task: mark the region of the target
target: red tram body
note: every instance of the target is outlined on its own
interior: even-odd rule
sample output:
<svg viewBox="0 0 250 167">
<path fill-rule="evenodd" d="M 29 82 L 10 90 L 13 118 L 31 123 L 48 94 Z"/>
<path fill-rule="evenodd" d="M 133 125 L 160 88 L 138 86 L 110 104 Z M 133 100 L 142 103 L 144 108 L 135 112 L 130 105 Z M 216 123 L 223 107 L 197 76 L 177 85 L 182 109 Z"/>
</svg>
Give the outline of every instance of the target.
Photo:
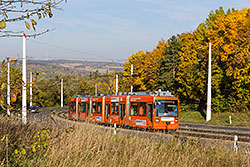
<svg viewBox="0 0 250 167">
<path fill-rule="evenodd" d="M 115 124 L 119 126 L 135 127 L 149 129 L 164 129 L 162 130 L 179 129 L 179 101 L 177 97 L 175 97 L 169 92 L 153 91 L 155 92 L 142 92 L 122 93 L 118 93 L 118 95 L 100 95 L 92 97 L 86 96 L 77 95 L 70 98 L 69 113 L 69 118 L 77 120 L 86 120 L 102 124 Z"/>
<path fill-rule="evenodd" d="M 92 97 L 92 103 L 91 108 L 90 121 L 99 123 L 103 123 L 103 97 L 99 96 L 100 97 Z"/>
<path fill-rule="evenodd" d="M 69 110 L 68 114 L 69 112 L 69 118 L 71 119 L 75 119 L 75 120 L 79 119 L 77 118 L 76 103 L 76 97 L 71 97 L 69 100 Z"/>
<path fill-rule="evenodd" d="M 78 119 L 83 120 L 88 120 L 90 108 L 90 105 L 91 97 L 84 96 L 82 97 L 77 97 L 80 99 L 78 105 Z"/>
<path fill-rule="evenodd" d="M 88 120 L 89 115 L 91 98 L 90 96 L 79 95 L 75 95 L 69 99 L 69 117 L 70 119 L 79 120 Z"/>
</svg>

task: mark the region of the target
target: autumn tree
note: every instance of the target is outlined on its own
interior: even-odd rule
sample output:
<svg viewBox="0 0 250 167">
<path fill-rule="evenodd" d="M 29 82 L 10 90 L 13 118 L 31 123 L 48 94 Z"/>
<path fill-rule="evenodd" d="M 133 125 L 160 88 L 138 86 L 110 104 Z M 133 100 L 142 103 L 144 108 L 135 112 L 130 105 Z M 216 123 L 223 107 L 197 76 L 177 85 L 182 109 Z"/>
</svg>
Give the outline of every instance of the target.
<svg viewBox="0 0 250 167">
<path fill-rule="evenodd" d="M 223 11 L 223 7 L 220 6 L 218 10 L 217 8 L 214 12 L 213 10 L 209 13 L 208 17 L 205 22 L 205 26 L 206 25 L 208 29 L 212 29 L 213 28 L 213 24 L 215 20 L 216 20 L 218 16 L 224 16 L 225 14 L 224 9 Z M 231 12 L 230 8 L 229 10 L 228 8 L 227 14 L 230 14 Z M 232 11 L 234 11 L 234 8 L 232 8 Z"/>
<path fill-rule="evenodd" d="M 130 91 L 130 85 L 133 84 L 133 91 L 149 91 L 158 90 L 159 88 L 160 63 L 160 62 L 163 58 L 163 51 L 164 51 L 166 47 L 166 43 L 164 40 L 160 40 L 157 45 L 152 52 L 145 51 L 138 51 L 137 53 L 133 54 L 129 57 L 129 61 L 125 62 L 124 65 L 124 69 L 123 74 L 125 77 L 123 78 L 123 82 L 125 85 L 126 89 L 124 90 L 129 91 Z M 133 63 L 133 76 L 131 76 L 131 66 Z"/>
<path fill-rule="evenodd" d="M 250 64 L 249 59 L 250 61 L 249 42 L 250 40 L 249 35 L 250 25 L 249 27 L 250 19 L 249 20 L 250 13 L 250 9 L 243 9 L 240 11 L 237 10 L 227 15 L 218 17 L 213 24 L 213 28 L 208 30 L 208 39 L 212 42 L 213 46 L 213 56 L 214 54 L 213 62 L 214 66 L 218 66 L 221 70 L 222 82 L 220 85 L 220 89 L 223 96 L 229 103 L 226 104 L 228 110 L 235 111 L 245 111 L 249 109 L 250 93 L 250 73 L 249 75 Z"/>
<path fill-rule="evenodd" d="M 115 92 L 115 83 L 116 85 L 115 81 L 116 73 L 113 71 L 112 71 L 108 73 L 104 73 L 100 79 L 100 81 L 98 83 L 98 93 L 105 94 L 114 94 Z"/>
<path fill-rule="evenodd" d="M 27 34 L 28 37 L 34 36 L 34 37 L 45 33 L 49 31 L 48 29 L 40 32 L 36 32 L 37 21 L 38 19 L 47 18 L 45 17 L 52 18 L 53 16 L 53 10 L 60 10 L 59 4 L 65 0 L 10 0 L 0 0 L 0 16 L 1 14 L 0 23 L 0 37 L 22 37 L 24 32 L 24 30 L 15 31 L 12 29 L 8 28 L 11 23 L 15 23 L 15 24 L 19 23 L 23 24 L 23 26 L 30 30 L 32 28 L 35 32 L 31 33 L 32 34 Z"/>
<path fill-rule="evenodd" d="M 145 56 L 145 57 L 142 69 L 141 69 L 143 72 L 141 76 L 143 80 L 143 82 L 145 86 L 147 91 L 155 91 L 159 89 L 160 87 L 160 72 L 161 62 L 164 57 L 163 54 L 164 50 L 165 51 L 167 44 L 162 38 L 152 52 L 148 52 Z"/>
<path fill-rule="evenodd" d="M 179 95 L 184 96 L 186 101 L 195 101 L 205 108 L 206 104 L 207 90 L 207 75 L 208 43 L 212 42 L 212 111 L 246 111 L 249 107 L 249 48 L 248 42 L 249 40 L 249 9 L 244 9 L 240 11 L 232 9 L 227 11 L 227 13 L 224 12 L 222 6 L 220 9 L 210 13 L 208 18 L 205 23 L 201 23 L 193 33 L 183 33 L 180 38 L 181 44 L 180 61 L 176 80 L 181 85 L 178 89 Z"/>
<path fill-rule="evenodd" d="M 76 93 L 81 94 L 94 96 L 95 94 L 95 86 L 97 86 L 97 93 L 100 94 L 114 94 L 115 92 L 116 81 L 115 80 L 117 75 L 121 76 L 121 73 L 116 73 L 113 71 L 108 72 L 101 74 L 98 70 L 91 72 L 90 71 L 90 76 L 87 77 L 87 76 L 82 77 L 79 83 L 78 84 L 79 91 Z M 121 89 L 120 90 L 121 92 Z"/>
<path fill-rule="evenodd" d="M 139 91 L 146 90 L 146 87 L 141 76 L 143 76 L 144 71 L 143 66 L 145 62 L 145 54 L 147 54 L 143 51 L 139 51 L 136 53 L 131 55 L 128 59 L 129 60 L 124 63 L 123 80 L 124 87 L 123 85 L 123 90 L 127 92 L 130 92 L 130 87 L 132 83 L 135 91 Z M 133 63 L 133 76 L 131 76 L 131 66 Z"/>
<path fill-rule="evenodd" d="M 18 109 L 20 106 L 20 102 L 22 83 L 23 85 L 22 79 L 21 70 L 18 68 L 11 66 L 10 67 L 10 89 L 11 103 L 10 109 Z M 8 106 L 6 101 L 7 97 L 7 62 L 4 60 L 0 65 L 0 104 L 1 108 L 5 110 Z"/>
<path fill-rule="evenodd" d="M 180 54 L 180 62 L 177 80 L 182 86 L 178 87 L 178 92 L 182 95 L 186 97 L 186 100 L 190 101 L 195 101 L 199 103 L 204 109 L 206 105 L 207 91 L 207 73 L 208 51 L 208 42 L 214 42 L 209 39 L 209 31 L 212 31 L 216 26 L 218 18 L 224 18 L 232 12 L 229 11 L 227 15 L 220 6 L 220 9 L 214 12 L 210 12 L 209 16 L 205 23 L 201 23 L 193 33 L 182 34 L 181 41 L 182 46 Z M 220 61 L 221 53 L 219 49 L 213 49 L 212 53 L 213 57 L 212 64 L 212 80 L 213 110 L 215 111 L 219 111 L 223 109 L 225 105 L 225 97 L 223 93 L 224 89 L 223 87 L 225 80 L 223 73 L 224 69 L 224 64 Z M 211 36 L 215 36 L 215 34 L 211 34 Z"/>
<path fill-rule="evenodd" d="M 76 91 L 77 94 L 87 95 L 91 95 L 91 96 L 95 95 L 95 86 L 96 82 L 93 80 L 89 80 L 88 77 L 82 77 L 82 79 L 80 81 L 78 87 L 79 85 L 79 89 L 77 93 Z"/>
<path fill-rule="evenodd" d="M 129 61 L 124 63 L 124 75 L 129 76 L 123 80 L 128 91 L 132 82 L 136 91 L 147 90 L 156 90 L 160 88 L 174 91 L 182 100 L 188 104 L 193 103 L 198 103 L 201 110 L 206 108 L 207 92 L 208 62 L 208 48 L 210 41 L 212 44 L 212 111 L 247 111 L 250 107 L 250 53 L 249 49 L 250 33 L 250 9 L 244 9 L 240 10 L 228 9 L 226 13 L 221 6 L 219 9 L 210 12 L 205 22 L 200 24 L 193 32 L 183 33 L 180 35 L 171 37 L 166 43 L 160 41 L 157 47 L 151 52 L 146 52 L 140 51 L 129 57 Z M 133 63 L 135 76 L 130 76 L 130 69 Z"/>
<path fill-rule="evenodd" d="M 201 98 L 201 94 L 200 89 L 201 90 L 205 91 L 203 86 L 201 85 L 200 85 L 202 78 L 199 77 L 198 73 L 200 72 L 199 67 L 200 65 L 198 60 L 199 60 L 198 56 L 200 56 L 199 53 L 199 49 L 196 44 L 197 44 L 197 40 L 194 34 L 192 33 L 184 33 L 182 34 L 181 35 L 181 44 L 182 42 L 181 52 L 179 52 L 180 58 L 179 66 L 178 71 L 176 75 L 176 81 L 182 85 L 178 88 L 178 92 L 188 100 L 190 101 L 194 101 L 198 98 Z"/>
</svg>

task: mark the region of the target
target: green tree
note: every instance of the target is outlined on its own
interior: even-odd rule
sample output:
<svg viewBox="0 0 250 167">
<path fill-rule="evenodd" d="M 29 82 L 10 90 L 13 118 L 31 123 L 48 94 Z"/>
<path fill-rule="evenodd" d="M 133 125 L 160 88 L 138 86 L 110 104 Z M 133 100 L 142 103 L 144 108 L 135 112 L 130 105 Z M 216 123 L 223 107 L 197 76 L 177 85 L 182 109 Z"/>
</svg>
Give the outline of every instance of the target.
<svg viewBox="0 0 250 167">
<path fill-rule="evenodd" d="M 170 91 L 173 93 L 177 92 L 178 84 L 178 83 L 176 80 L 176 76 L 179 65 L 179 53 L 181 50 L 181 45 L 179 37 L 179 35 L 177 36 L 173 35 L 167 42 L 167 45 L 163 53 L 163 58 L 160 62 L 161 65 L 160 68 L 159 84 L 161 89 Z"/>
<path fill-rule="evenodd" d="M 60 81 L 58 81 L 54 78 L 48 78 L 50 79 L 42 78 L 34 85 L 33 90 L 33 100 L 34 104 L 36 104 L 42 107 L 59 106 L 60 102 Z"/>
<path fill-rule="evenodd" d="M 89 80 L 88 77 L 83 77 L 79 83 L 79 91 L 76 93 L 86 95 L 92 95 L 92 97 L 95 93 L 95 86 L 96 82 L 93 80 Z"/>
</svg>

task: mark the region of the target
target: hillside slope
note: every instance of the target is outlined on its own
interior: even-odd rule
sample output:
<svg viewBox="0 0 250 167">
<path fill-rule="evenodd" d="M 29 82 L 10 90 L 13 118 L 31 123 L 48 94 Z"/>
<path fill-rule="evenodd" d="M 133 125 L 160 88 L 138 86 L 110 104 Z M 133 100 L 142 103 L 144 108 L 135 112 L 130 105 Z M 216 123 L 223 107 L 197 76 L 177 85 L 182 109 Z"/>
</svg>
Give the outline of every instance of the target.
<svg viewBox="0 0 250 167">
<path fill-rule="evenodd" d="M 123 69 L 123 63 L 105 62 L 90 61 L 62 60 L 28 60 L 27 63 L 27 72 L 31 71 L 35 73 L 37 71 L 39 71 L 39 77 L 41 78 L 45 77 L 46 78 L 58 76 L 67 75 L 78 77 L 87 76 L 91 72 L 98 70 L 100 73 L 104 73 L 111 70 L 117 72 L 121 72 Z M 20 61 L 15 65 L 18 67 L 22 67 L 22 61 Z"/>
</svg>

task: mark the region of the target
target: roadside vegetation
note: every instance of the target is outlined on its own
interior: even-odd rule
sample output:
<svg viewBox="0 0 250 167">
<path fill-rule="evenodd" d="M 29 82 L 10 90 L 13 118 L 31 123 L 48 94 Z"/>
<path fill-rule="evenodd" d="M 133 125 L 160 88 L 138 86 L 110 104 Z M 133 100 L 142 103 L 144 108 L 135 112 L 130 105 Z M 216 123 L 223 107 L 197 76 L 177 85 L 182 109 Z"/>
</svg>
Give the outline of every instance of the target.
<svg viewBox="0 0 250 167">
<path fill-rule="evenodd" d="M 1 116 L 0 119 L 0 136 L 2 140 L 0 142 L 0 166 L 6 166 L 8 161 L 9 166 L 84 166 L 185 166 L 244 166 L 248 167 L 250 164 L 250 156 L 245 150 L 241 150 L 237 153 L 230 149 L 214 146 L 202 146 L 198 140 L 190 141 L 189 140 L 181 141 L 176 137 L 171 141 L 165 141 L 162 139 L 143 139 L 136 137 L 131 137 L 120 135 L 116 135 L 96 129 L 93 125 L 83 124 L 70 127 L 65 123 L 58 126 L 51 126 L 36 122 L 30 123 L 24 126 L 21 122 L 15 121 L 10 121 Z M 3 138 L 5 135 L 8 139 L 8 142 Z"/>
<path fill-rule="evenodd" d="M 202 112 L 198 110 L 197 110 L 191 105 L 187 105 L 183 106 L 180 106 L 180 111 L 179 115 L 180 119 L 180 123 L 189 123 L 208 124 L 216 125 L 231 126 L 237 126 L 250 127 L 250 112 L 213 112 L 212 114 L 212 118 L 211 120 L 207 122 L 205 118 L 206 112 L 206 110 L 202 110 Z M 232 124 L 230 124 L 229 117 L 230 116 L 231 116 Z"/>
</svg>

